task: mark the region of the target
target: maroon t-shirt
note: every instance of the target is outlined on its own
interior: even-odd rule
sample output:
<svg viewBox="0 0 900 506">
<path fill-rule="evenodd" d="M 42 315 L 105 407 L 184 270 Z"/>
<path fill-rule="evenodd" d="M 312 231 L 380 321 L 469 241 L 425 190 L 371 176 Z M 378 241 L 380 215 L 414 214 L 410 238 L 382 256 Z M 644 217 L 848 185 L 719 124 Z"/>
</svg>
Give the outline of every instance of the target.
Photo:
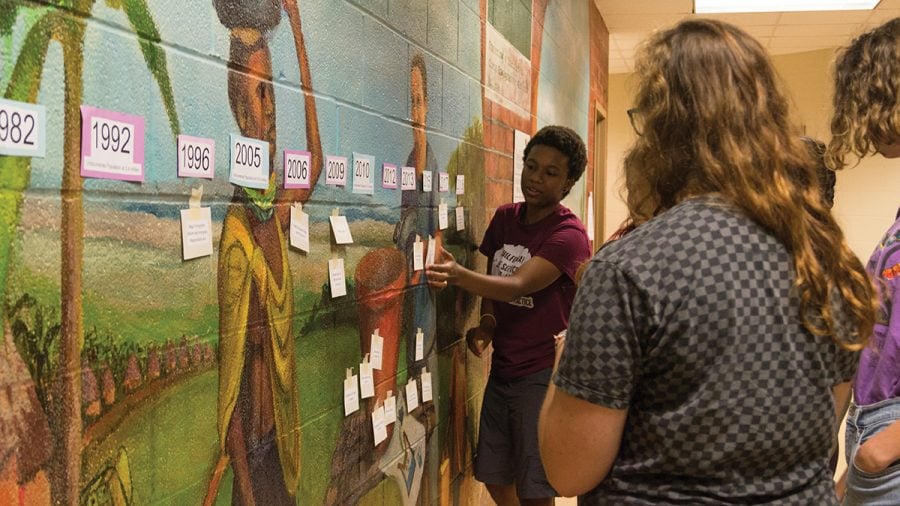
<svg viewBox="0 0 900 506">
<path fill-rule="evenodd" d="M 480 251 L 488 257 L 491 275 L 509 276 L 532 257 L 541 257 L 556 266 L 562 274 L 551 285 L 537 292 L 522 297 L 510 303 L 493 302 L 497 325 L 494 333 L 491 375 L 503 379 L 513 379 L 552 367 L 555 353 L 554 336 L 568 327 L 568 319 L 576 291 L 574 280 L 577 268 L 591 256 L 590 247 L 584 227 L 578 217 L 562 204 L 552 214 L 535 224 L 523 224 L 526 203 L 506 204 L 498 208 L 485 234 Z"/>
</svg>

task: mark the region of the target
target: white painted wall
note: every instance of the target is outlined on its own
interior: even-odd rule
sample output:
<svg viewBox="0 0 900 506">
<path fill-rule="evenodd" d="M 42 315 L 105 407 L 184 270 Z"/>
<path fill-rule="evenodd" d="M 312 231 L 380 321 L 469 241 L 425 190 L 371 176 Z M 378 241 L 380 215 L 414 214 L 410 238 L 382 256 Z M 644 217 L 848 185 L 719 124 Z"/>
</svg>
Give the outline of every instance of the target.
<svg viewBox="0 0 900 506">
<path fill-rule="evenodd" d="M 865 159 L 856 167 L 840 171 L 837 178 L 834 213 L 842 227 L 852 250 L 865 262 L 884 233 L 893 221 L 900 201 L 900 160 L 888 160 L 876 156 Z M 773 57 L 774 64 L 793 103 L 797 122 L 805 126 L 807 135 L 827 142 L 830 137 L 828 123 L 830 119 L 832 87 L 831 67 L 835 50 L 819 50 L 810 52 Z M 607 230 L 615 230 L 628 214 L 620 194 L 622 190 L 622 161 L 634 137 L 625 111 L 631 106 L 635 82 L 632 74 L 612 74 L 609 83 L 609 99 L 607 177 L 607 204 L 604 219 Z"/>
</svg>

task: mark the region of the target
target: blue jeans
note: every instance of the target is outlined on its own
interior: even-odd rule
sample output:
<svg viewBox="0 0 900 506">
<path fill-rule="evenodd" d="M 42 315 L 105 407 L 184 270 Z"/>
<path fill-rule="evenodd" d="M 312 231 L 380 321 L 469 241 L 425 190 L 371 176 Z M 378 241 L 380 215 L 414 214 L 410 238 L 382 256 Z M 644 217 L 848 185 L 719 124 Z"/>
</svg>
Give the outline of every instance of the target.
<svg viewBox="0 0 900 506">
<path fill-rule="evenodd" d="M 865 441 L 900 418 L 900 398 L 895 398 L 864 406 L 857 406 L 854 402 L 850 407 L 847 417 L 845 445 L 848 461 L 847 490 L 843 504 L 847 506 L 863 505 L 872 506 L 893 506 L 900 505 L 900 461 L 893 463 L 886 469 L 877 473 L 868 473 L 857 468 L 854 462 L 857 450 Z"/>
</svg>

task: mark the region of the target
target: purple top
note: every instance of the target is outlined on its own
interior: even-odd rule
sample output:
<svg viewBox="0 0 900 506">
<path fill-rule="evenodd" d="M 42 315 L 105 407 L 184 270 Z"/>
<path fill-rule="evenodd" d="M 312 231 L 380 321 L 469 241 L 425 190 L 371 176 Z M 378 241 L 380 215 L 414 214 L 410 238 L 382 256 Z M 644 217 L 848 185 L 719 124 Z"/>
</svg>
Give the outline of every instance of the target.
<svg viewBox="0 0 900 506">
<path fill-rule="evenodd" d="M 491 275 L 510 276 L 522 265 L 533 257 L 540 257 L 550 262 L 559 269 L 562 275 L 546 288 L 522 297 L 510 303 L 493 302 L 497 325 L 494 333 L 491 375 L 504 379 L 515 379 L 553 366 L 555 351 L 554 335 L 567 328 L 569 316 L 576 291 L 574 280 L 578 267 L 590 257 L 591 253 L 586 232 L 580 220 L 566 207 L 559 205 L 554 213 L 535 224 L 524 224 L 525 203 L 503 205 L 498 208 L 486 232 L 480 250 L 490 261 Z"/>
<path fill-rule="evenodd" d="M 887 232 L 873 253 L 866 267 L 875 282 L 881 301 L 871 341 L 868 347 L 863 351 L 854 384 L 855 403 L 862 406 L 894 398 L 900 397 L 900 219 L 898 219 Z"/>
</svg>

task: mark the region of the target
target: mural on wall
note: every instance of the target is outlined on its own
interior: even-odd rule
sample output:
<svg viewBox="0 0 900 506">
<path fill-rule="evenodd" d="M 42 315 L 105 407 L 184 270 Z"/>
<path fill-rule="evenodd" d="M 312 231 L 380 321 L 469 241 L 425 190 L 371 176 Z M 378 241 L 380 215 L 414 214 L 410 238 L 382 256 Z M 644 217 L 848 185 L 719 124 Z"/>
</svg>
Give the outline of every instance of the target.
<svg viewBox="0 0 900 506">
<path fill-rule="evenodd" d="M 306 106 L 306 141 L 311 153 L 309 184 L 314 189 L 321 171 L 322 149 L 305 45 L 296 1 L 284 0 L 283 5 L 235 0 L 214 1 L 219 20 L 230 29 L 228 92 L 230 106 L 242 135 L 269 142 L 269 184 L 266 190 L 238 187 L 225 215 L 219 247 L 218 276 L 219 324 L 219 364 L 217 424 L 222 455 L 215 468 L 205 504 L 212 504 L 227 460 L 232 461 L 234 501 L 240 504 L 284 504 L 294 502 L 300 471 L 300 422 L 293 326 L 294 300 L 285 234 L 290 224 L 290 207 L 281 203 L 306 202 L 313 190 L 276 190 L 276 108 L 268 43 L 269 31 L 280 22 L 282 6 L 287 13 L 297 52 Z"/>
<path fill-rule="evenodd" d="M 420 244 L 422 257 L 446 247 L 462 264 L 484 269 L 476 249 L 494 207 L 510 199 L 512 128 L 529 132 L 549 118 L 585 130 L 588 106 L 580 96 L 554 114 L 542 112 L 563 90 L 558 67 L 540 85 L 554 94 L 536 98 L 539 72 L 532 67 L 531 116 L 520 117 L 485 97 L 483 69 L 488 1 L 454 0 L 401 10 L 354 0 L 117 0 L 38 3 L 0 0 L 0 91 L 6 99 L 46 106 L 47 152 L 44 158 L 0 155 L 0 283 L 4 335 L 0 347 L 0 504 L 139 504 L 479 504 L 484 491 L 470 476 L 486 362 L 468 356 L 461 338 L 478 309 L 477 299 L 459 290 L 430 291 L 414 259 Z M 81 104 L 142 116 L 146 123 L 145 175 L 142 184 L 81 177 Z M 575 45 L 587 43 L 587 32 L 568 7 L 538 1 L 530 17 L 493 8 L 491 18 L 506 31 L 531 32 L 532 66 L 549 30 Z M 212 216 L 213 256 L 182 261 L 179 213 L 200 183 Z M 251 188 L 229 184 L 229 133 L 268 143 L 268 188 Z M 366 154 L 377 162 L 371 194 L 320 180 L 326 157 Z M 214 178 L 181 178 L 176 174 L 178 133 L 215 140 Z M 373 396 L 359 400 L 359 410 L 344 416 L 344 373 L 372 358 L 375 331 L 383 338 L 380 369 L 373 369 Z M 298 149 L 310 153 L 309 188 L 285 188 L 282 151 Z M 309 216 L 309 252 L 290 246 L 291 210 L 298 203 Z M 380 184 L 383 163 L 414 169 L 415 190 L 392 189 Z M 372 414 L 394 399 L 397 422 L 385 425 L 385 440 L 375 443 Z M 348 295 L 331 297 L 328 260 L 344 259 Z M 349 219 L 353 244 L 337 244 L 327 221 L 336 208 Z M 433 401 L 421 400 L 425 375 L 430 376 Z M 411 406 L 406 386 L 417 383 L 418 406 Z M 449 226 L 439 227 L 438 210 L 449 208 Z M 561 22 L 543 29 L 548 10 Z M 450 185 L 440 191 L 440 173 Z M 461 175 L 465 191 L 455 192 Z"/>
<path fill-rule="evenodd" d="M 28 382 L 20 382 L 4 420 L 6 440 L 2 444 L 4 453 L 16 453 L 21 462 L 11 462 L 8 469 L 18 484 L 25 484 L 20 497 L 33 494 L 38 501 L 44 499 L 46 488 L 39 483 L 36 490 L 29 491 L 28 483 L 47 479 L 36 475 L 45 455 L 50 459 L 52 494 L 56 502 L 77 502 L 80 478 L 82 435 L 81 396 L 81 355 L 84 338 L 82 316 L 82 238 L 83 224 L 79 159 L 80 108 L 84 83 L 83 68 L 84 24 L 60 11 L 51 9 L 43 13 L 31 13 L 31 25 L 15 64 L 4 98 L 35 103 L 41 83 L 45 57 L 52 40 L 62 45 L 65 86 L 63 145 L 65 154 L 60 187 L 62 192 L 60 243 L 62 261 L 59 302 L 61 321 L 57 324 L 44 321 L 48 314 L 25 292 L 12 302 L 5 288 L 9 269 L 9 252 L 19 217 L 23 192 L 28 184 L 30 173 L 29 159 L 0 157 L 3 197 L 3 221 L 0 225 L 0 285 L 10 308 L 4 316 L 5 365 L 12 383 L 21 376 L 21 365 L 11 341 L 32 352 L 27 355 L 29 369 L 38 388 L 33 394 Z M 164 54 L 154 45 L 142 41 L 141 49 L 147 65 L 159 86 L 173 133 L 178 133 L 178 124 Z M 134 1 L 114 6 L 123 11 L 133 29 L 158 40 L 159 34 L 144 1 Z M 18 4 L 8 2 L 0 13 L 0 36 L 8 37 L 16 20 Z M 74 11 L 90 14 L 95 0 L 81 0 L 70 6 Z M 44 432 L 45 416 L 49 417 L 50 436 Z M 42 341 L 38 347 L 29 346 L 37 340 Z M 50 357 L 51 351 L 57 351 L 57 357 Z M 29 444 L 36 439 L 44 444 Z M 28 429 L 32 423 L 39 429 Z M 6 320 L 15 316 L 13 324 Z M 34 402 L 40 400 L 40 410 Z"/>
</svg>

